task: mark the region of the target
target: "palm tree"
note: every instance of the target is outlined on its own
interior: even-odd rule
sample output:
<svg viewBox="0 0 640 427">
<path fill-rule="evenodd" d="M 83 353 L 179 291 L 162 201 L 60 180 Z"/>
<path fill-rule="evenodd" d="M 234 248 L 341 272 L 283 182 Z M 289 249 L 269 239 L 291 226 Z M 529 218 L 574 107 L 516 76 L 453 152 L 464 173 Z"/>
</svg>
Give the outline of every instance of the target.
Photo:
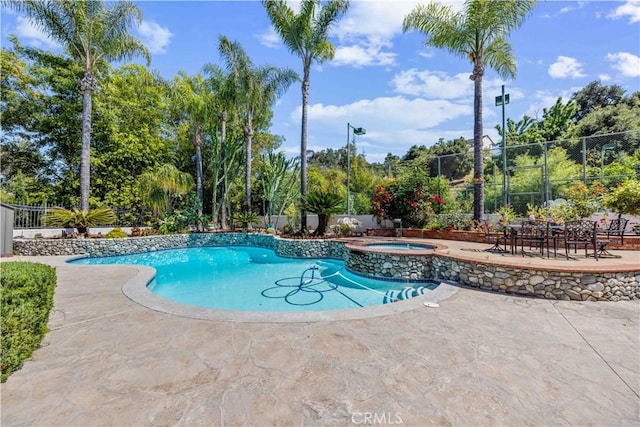
<svg viewBox="0 0 640 427">
<path fill-rule="evenodd" d="M 445 49 L 454 54 L 469 59 L 474 66 L 470 79 L 474 81 L 474 219 L 482 221 L 484 210 L 484 198 L 482 146 L 483 127 L 482 120 L 482 83 L 486 64 L 496 71 L 503 79 L 515 77 L 516 63 L 511 46 L 507 40 L 509 33 L 520 26 L 535 5 L 535 0 L 466 0 L 464 12 L 454 12 L 449 6 L 433 3 L 417 6 L 404 18 L 403 31 L 416 30 L 422 33 L 427 37 L 425 45 Z"/>
<path fill-rule="evenodd" d="M 328 39 L 328 33 L 332 25 L 338 21 L 347 11 L 349 4 L 348 0 L 328 0 L 319 10 L 315 9 L 322 4 L 319 0 L 301 0 L 300 11 L 297 15 L 287 4 L 285 0 L 261 0 L 276 31 L 290 51 L 301 58 L 303 63 L 302 96 L 301 151 L 301 194 L 303 198 L 307 190 L 307 116 L 310 81 L 310 68 L 314 62 L 319 64 L 334 58 L 335 48 Z M 301 231 L 306 233 L 307 221 L 306 212 L 302 208 L 301 215 Z"/>
<path fill-rule="evenodd" d="M 292 70 L 268 66 L 256 68 L 240 44 L 236 42 L 231 42 L 223 35 L 220 39 L 220 51 L 226 62 L 231 65 L 232 73 L 237 78 L 239 99 L 243 113 L 243 129 L 245 141 L 245 213 L 249 214 L 252 210 L 251 201 L 252 151 L 252 141 L 254 133 L 253 122 L 255 115 L 275 102 L 276 97 L 283 93 L 294 81 L 298 80 L 298 75 Z"/>
<path fill-rule="evenodd" d="M 318 191 L 316 192 L 311 192 L 304 196 L 303 201 L 303 208 L 318 215 L 318 228 L 312 233 L 316 236 L 324 236 L 331 215 L 342 211 L 342 207 L 344 202 L 344 198 L 337 194 L 329 192 Z"/>
<path fill-rule="evenodd" d="M 184 71 L 180 71 L 174 82 L 172 94 L 176 107 L 182 110 L 191 124 L 193 135 L 193 142 L 196 152 L 196 190 L 199 201 L 198 212 L 198 217 L 202 219 L 203 211 L 202 162 L 202 147 L 204 143 L 204 137 L 206 124 L 213 110 L 215 105 L 211 88 L 200 73 L 193 77 L 188 76 Z"/>
<path fill-rule="evenodd" d="M 164 164 L 159 167 L 145 172 L 138 177 L 137 182 L 143 204 L 153 210 L 155 216 L 157 216 L 159 211 L 167 211 L 171 209 L 171 203 L 173 195 L 185 195 L 193 186 L 193 178 L 187 173 L 182 172 L 171 164 Z"/>
<path fill-rule="evenodd" d="M 219 67 L 214 64 L 206 64 L 203 71 L 209 76 L 208 81 L 214 93 L 215 101 L 220 114 L 219 118 L 220 122 L 220 143 L 217 161 L 217 166 L 222 171 L 221 175 L 217 170 L 214 174 L 213 191 L 213 219 L 217 218 L 217 213 L 218 208 L 217 204 L 218 184 L 220 188 L 220 225 L 222 229 L 227 229 L 227 213 L 226 208 L 227 192 L 226 177 L 224 172 L 228 163 L 227 155 L 227 124 L 231 115 L 235 115 L 235 107 L 238 102 L 237 86 L 234 77 L 231 73 L 226 73 Z"/>
<path fill-rule="evenodd" d="M 61 207 L 55 207 L 46 212 L 42 219 L 43 223 L 50 226 L 60 226 L 67 227 L 72 226 L 77 229 L 79 234 L 88 237 L 88 228 L 98 225 L 105 225 L 112 224 L 117 219 L 115 214 L 110 208 L 99 208 L 87 211 L 76 209 L 69 210 Z"/>
<path fill-rule="evenodd" d="M 71 57 L 84 67 L 84 75 L 80 82 L 80 86 L 83 93 L 82 138 L 80 176 L 81 209 L 87 213 L 89 208 L 92 95 L 97 83 L 94 71 L 101 63 L 129 59 L 136 55 L 143 55 L 150 63 L 150 55 L 144 44 L 128 33 L 134 23 L 140 23 L 142 19 L 141 11 L 129 0 L 116 2 L 110 5 L 100 0 L 77 1 L 73 0 L 6 0 L 3 2 L 18 11 L 25 13 L 35 26 L 42 30 L 53 40 L 61 44 Z"/>
</svg>

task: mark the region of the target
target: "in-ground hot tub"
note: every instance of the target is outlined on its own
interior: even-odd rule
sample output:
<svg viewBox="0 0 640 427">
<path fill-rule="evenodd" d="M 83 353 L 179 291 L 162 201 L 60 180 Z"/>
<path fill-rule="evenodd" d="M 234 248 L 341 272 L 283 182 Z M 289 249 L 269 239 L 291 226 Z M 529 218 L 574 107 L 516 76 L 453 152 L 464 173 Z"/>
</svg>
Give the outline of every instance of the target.
<svg viewBox="0 0 640 427">
<path fill-rule="evenodd" d="M 447 249 L 442 245 L 437 245 L 430 243 L 418 243 L 403 241 L 370 241 L 368 242 L 353 242 L 345 244 L 348 252 L 345 262 L 347 269 L 356 273 L 377 278 L 402 281 L 420 282 L 432 280 L 431 264 L 428 259 L 433 255 L 436 250 Z"/>
<path fill-rule="evenodd" d="M 363 246 L 367 249 L 373 249 L 380 250 L 384 252 L 403 251 L 419 251 L 428 250 L 430 251 L 436 249 L 436 246 L 428 244 L 406 243 L 368 243 Z"/>
</svg>

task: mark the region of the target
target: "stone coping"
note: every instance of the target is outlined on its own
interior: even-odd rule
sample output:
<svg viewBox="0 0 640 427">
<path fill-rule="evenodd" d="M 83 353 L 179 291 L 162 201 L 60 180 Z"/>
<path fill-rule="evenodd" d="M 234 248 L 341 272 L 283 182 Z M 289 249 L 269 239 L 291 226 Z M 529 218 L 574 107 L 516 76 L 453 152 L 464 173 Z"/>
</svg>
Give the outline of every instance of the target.
<svg viewBox="0 0 640 427">
<path fill-rule="evenodd" d="M 448 247 L 442 244 L 438 244 L 427 241 L 411 241 L 400 239 L 386 240 L 378 239 L 367 239 L 369 240 L 351 241 L 344 244 L 346 248 L 352 251 L 372 252 L 402 256 L 412 256 L 433 255 L 435 251 L 439 251 L 446 250 Z M 372 246 L 378 244 L 400 244 L 422 246 L 431 246 L 434 248 L 414 249 L 406 249 L 398 250 L 387 248 L 383 248 Z"/>
<path fill-rule="evenodd" d="M 469 255 L 465 255 L 464 252 L 451 252 L 444 250 L 433 255 L 453 260 L 463 261 L 513 269 L 532 270 L 542 270 L 558 272 L 575 273 L 640 273 L 640 264 L 626 263 L 607 264 L 603 262 L 599 262 L 594 259 L 592 263 L 575 265 L 546 262 L 547 258 L 529 257 L 524 257 L 519 254 L 510 254 L 503 258 L 496 258 L 488 257 L 481 259 L 477 256 Z M 551 257 L 550 260 L 557 261 L 559 259 L 566 260 L 565 254 L 559 252 L 557 257 Z"/>
</svg>

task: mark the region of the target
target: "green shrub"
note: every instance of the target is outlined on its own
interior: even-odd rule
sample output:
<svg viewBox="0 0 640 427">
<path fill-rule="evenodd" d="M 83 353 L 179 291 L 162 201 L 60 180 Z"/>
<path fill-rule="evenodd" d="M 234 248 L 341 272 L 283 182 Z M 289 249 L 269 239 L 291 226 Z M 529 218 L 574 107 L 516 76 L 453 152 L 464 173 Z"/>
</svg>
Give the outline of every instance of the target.
<svg viewBox="0 0 640 427">
<path fill-rule="evenodd" d="M 640 214 L 640 181 L 634 179 L 630 179 L 620 184 L 608 194 L 604 195 L 604 203 L 606 207 L 619 214 L 638 215 Z"/>
<path fill-rule="evenodd" d="M 27 262 L 8 262 L 0 264 L 0 284 L 2 315 L 0 319 L 2 356 L 1 367 L 1 381 L 5 382 L 10 375 L 21 367 L 23 363 L 38 346 L 48 329 L 47 324 L 50 311 L 53 305 L 53 296 L 56 284 L 56 276 L 55 269 L 47 265 Z"/>
<path fill-rule="evenodd" d="M 128 236 L 121 228 L 117 227 L 112 230 L 105 235 L 105 238 L 127 238 Z"/>
<path fill-rule="evenodd" d="M 253 224 L 257 223 L 261 221 L 261 217 L 257 214 L 253 212 L 236 212 L 233 216 L 234 221 L 240 224 L 244 228 L 248 228 L 249 224 Z"/>
<path fill-rule="evenodd" d="M 154 229 L 149 227 L 145 227 L 140 229 L 140 236 L 150 236 L 154 235 Z"/>
</svg>

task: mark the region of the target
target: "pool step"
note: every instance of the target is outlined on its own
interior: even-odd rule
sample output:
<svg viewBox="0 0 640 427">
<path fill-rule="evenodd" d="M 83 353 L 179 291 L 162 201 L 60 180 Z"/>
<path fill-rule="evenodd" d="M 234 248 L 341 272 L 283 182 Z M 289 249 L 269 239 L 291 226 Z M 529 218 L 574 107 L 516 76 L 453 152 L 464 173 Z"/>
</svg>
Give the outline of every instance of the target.
<svg viewBox="0 0 640 427">
<path fill-rule="evenodd" d="M 424 286 L 420 286 L 416 288 L 412 287 L 406 287 L 401 290 L 391 290 L 387 291 L 383 299 L 383 304 L 392 303 L 398 301 L 405 300 L 419 296 L 424 294 L 431 289 Z"/>
</svg>

